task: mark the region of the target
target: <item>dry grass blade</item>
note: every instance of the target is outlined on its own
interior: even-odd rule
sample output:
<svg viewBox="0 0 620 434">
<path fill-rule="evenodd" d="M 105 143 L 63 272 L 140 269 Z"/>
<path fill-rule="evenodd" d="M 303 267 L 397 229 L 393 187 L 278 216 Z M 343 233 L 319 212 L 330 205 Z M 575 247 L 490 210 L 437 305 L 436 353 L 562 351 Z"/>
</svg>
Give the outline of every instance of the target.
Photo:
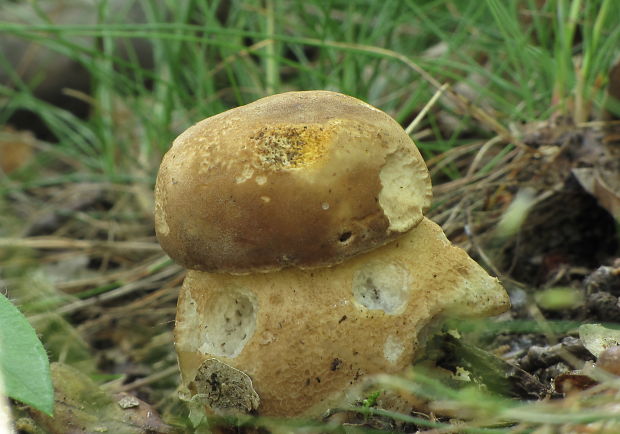
<svg viewBox="0 0 620 434">
<path fill-rule="evenodd" d="M 356 44 L 335 42 L 331 41 L 323 41 L 311 40 L 312 44 L 331 46 L 341 48 L 357 50 L 396 59 L 400 61 L 418 73 L 429 83 L 438 90 L 444 91 L 446 96 L 449 97 L 452 102 L 456 104 L 463 113 L 468 113 L 474 118 L 502 137 L 506 141 L 513 143 L 523 149 L 528 151 L 532 151 L 532 149 L 497 121 L 492 114 L 487 113 L 485 110 L 477 106 L 458 93 L 446 88 L 422 67 L 407 56 L 389 49 L 379 47 Z"/>
<path fill-rule="evenodd" d="M 417 127 L 421 121 L 428 112 L 434 105 L 442 95 L 447 88 L 448 90 L 449 84 L 445 83 L 437 90 L 433 96 L 423 108 L 412 122 L 406 127 L 405 132 L 410 135 Z"/>
<path fill-rule="evenodd" d="M 157 287 L 159 282 L 163 281 L 182 271 L 181 267 L 174 265 L 164 269 L 160 272 L 151 276 L 127 284 L 99 295 L 94 296 L 86 299 L 76 301 L 63 306 L 57 309 L 55 313 L 60 315 L 73 313 L 89 306 L 119 298 L 130 294 L 135 291 Z M 36 321 L 50 314 L 46 313 L 30 317 L 31 320 Z"/>
<path fill-rule="evenodd" d="M 178 374 L 179 371 L 178 366 L 174 365 L 157 372 L 156 372 L 148 376 L 127 384 L 113 388 L 113 392 L 125 392 L 133 390 L 151 384 L 160 380 L 167 377 Z"/>
<path fill-rule="evenodd" d="M 129 250 L 155 252 L 163 252 L 158 243 L 150 242 L 128 241 L 79 240 L 67 238 L 49 237 L 33 237 L 29 238 L 0 238 L 0 247 L 15 248 L 28 248 L 44 250 L 59 249 L 81 249 L 88 250 L 99 249 L 125 251 Z"/>
</svg>

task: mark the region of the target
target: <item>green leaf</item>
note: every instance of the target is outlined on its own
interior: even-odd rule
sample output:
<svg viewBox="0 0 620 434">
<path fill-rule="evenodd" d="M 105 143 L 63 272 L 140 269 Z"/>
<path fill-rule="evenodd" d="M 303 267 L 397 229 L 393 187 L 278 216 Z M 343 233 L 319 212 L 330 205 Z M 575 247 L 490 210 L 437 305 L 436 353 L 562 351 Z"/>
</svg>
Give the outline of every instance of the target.
<svg viewBox="0 0 620 434">
<path fill-rule="evenodd" d="M 19 311 L 4 295 L 0 294 L 0 376 L 4 385 L 5 392 L 8 396 L 31 406 L 51 416 L 53 412 L 54 397 L 47 354 L 36 333 L 25 317 Z"/>
</svg>

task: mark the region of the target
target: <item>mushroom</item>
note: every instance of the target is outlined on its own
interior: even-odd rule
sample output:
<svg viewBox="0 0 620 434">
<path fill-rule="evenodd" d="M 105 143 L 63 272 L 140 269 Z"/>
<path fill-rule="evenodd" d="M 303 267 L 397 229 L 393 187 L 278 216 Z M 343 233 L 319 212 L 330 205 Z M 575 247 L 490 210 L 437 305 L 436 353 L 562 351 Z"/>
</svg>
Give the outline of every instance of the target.
<svg viewBox="0 0 620 434">
<path fill-rule="evenodd" d="M 183 384 L 190 396 L 198 396 L 211 413 L 243 412 L 271 416 L 317 415 L 331 406 L 355 400 L 358 386 L 370 374 L 402 372 L 418 354 L 424 329 L 443 316 L 486 316 L 501 313 L 510 306 L 503 287 L 460 249 L 450 244 L 440 227 L 422 215 L 431 203 L 430 176 L 418 149 L 397 122 L 383 112 L 355 98 L 326 90 L 277 94 L 203 120 L 180 135 L 162 161 L 156 184 L 155 227 L 162 248 L 175 260 L 189 269 L 178 300 L 175 340 Z"/>
</svg>

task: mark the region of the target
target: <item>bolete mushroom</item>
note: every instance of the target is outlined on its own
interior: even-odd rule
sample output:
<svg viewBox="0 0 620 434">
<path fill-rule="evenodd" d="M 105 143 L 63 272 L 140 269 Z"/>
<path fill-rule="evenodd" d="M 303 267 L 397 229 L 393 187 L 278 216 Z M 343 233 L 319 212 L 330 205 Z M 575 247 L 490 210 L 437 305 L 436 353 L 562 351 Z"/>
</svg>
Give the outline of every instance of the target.
<svg viewBox="0 0 620 434">
<path fill-rule="evenodd" d="M 175 339 L 183 384 L 191 395 L 200 395 L 210 412 L 250 412 L 270 416 L 314 415 L 334 405 L 355 399 L 356 386 L 369 374 L 402 372 L 417 355 L 422 332 L 432 321 L 445 315 L 480 316 L 499 314 L 510 306 L 507 295 L 497 279 L 491 277 L 462 250 L 450 244 L 440 227 L 423 216 L 430 204 L 431 190 L 429 172 L 416 146 L 400 126 L 385 113 L 355 98 L 328 91 L 307 91 L 270 96 L 201 121 L 180 135 L 162 161 L 156 184 L 156 231 L 161 245 L 172 258 L 189 269 L 178 301 Z"/>
</svg>

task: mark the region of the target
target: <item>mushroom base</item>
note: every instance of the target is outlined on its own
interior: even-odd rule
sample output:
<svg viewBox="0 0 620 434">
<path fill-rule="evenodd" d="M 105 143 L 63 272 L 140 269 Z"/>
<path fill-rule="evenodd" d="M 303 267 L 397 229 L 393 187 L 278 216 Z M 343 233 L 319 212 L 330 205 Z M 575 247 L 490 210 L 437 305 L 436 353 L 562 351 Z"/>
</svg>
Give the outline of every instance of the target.
<svg viewBox="0 0 620 434">
<path fill-rule="evenodd" d="M 319 414 L 331 406 L 345 404 L 358 398 L 355 391 L 363 378 L 373 374 L 402 372 L 413 360 L 418 350 L 419 333 L 433 320 L 442 316 L 487 316 L 501 313 L 509 308 L 508 296 L 496 278 L 491 277 L 462 250 L 450 244 L 438 225 L 425 218 L 418 226 L 400 239 L 373 251 L 350 259 L 334 267 L 311 270 L 287 269 L 271 273 L 239 276 L 189 271 L 181 291 L 178 303 L 175 337 L 183 383 L 192 395 L 201 394 L 209 410 L 217 413 L 248 412 L 281 417 Z"/>
</svg>

